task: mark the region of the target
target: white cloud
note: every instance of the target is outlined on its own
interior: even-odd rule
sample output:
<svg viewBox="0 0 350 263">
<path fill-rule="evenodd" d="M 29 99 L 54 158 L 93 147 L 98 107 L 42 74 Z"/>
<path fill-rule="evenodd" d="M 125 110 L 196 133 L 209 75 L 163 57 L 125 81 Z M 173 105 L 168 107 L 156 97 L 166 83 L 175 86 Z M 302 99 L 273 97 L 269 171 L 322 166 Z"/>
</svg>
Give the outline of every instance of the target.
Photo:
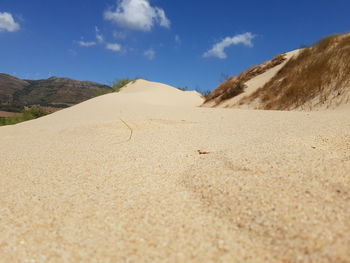
<svg viewBox="0 0 350 263">
<path fill-rule="evenodd" d="M 104 38 L 103 35 L 99 34 L 96 34 L 96 38 L 99 43 L 103 43 L 104 42 Z"/>
<path fill-rule="evenodd" d="M 122 27 L 135 30 L 148 31 L 152 29 L 155 24 L 158 24 L 163 27 L 170 28 L 170 22 L 166 16 L 164 10 L 160 8 L 151 6 L 148 0 L 119 0 L 115 11 L 108 10 L 104 14 L 104 18 L 117 24 Z"/>
<path fill-rule="evenodd" d="M 14 32 L 19 30 L 20 28 L 20 24 L 16 22 L 15 21 L 12 15 L 12 14 L 5 12 L 1 13 L 0 11 L 0 32 L 3 31 Z"/>
<path fill-rule="evenodd" d="M 98 44 L 103 44 L 104 42 L 104 37 L 100 32 L 99 28 L 96 25 L 95 28 L 95 33 L 96 41 L 85 41 L 82 39 L 84 39 L 83 37 L 81 38 L 82 40 L 78 41 L 78 44 L 83 47 L 89 47 L 96 46 Z"/>
<path fill-rule="evenodd" d="M 100 32 L 99 28 L 96 26 L 95 27 L 96 39 L 99 43 L 103 43 L 104 41 L 104 37 Z"/>
<path fill-rule="evenodd" d="M 96 42 L 92 41 L 86 41 L 80 40 L 82 41 L 78 41 L 78 44 L 83 47 L 88 47 L 95 46 L 96 44 Z"/>
<path fill-rule="evenodd" d="M 159 22 L 160 26 L 168 28 L 170 27 L 170 21 L 166 16 L 164 10 L 160 8 L 155 8 L 156 14 L 157 15 L 156 20 Z"/>
<path fill-rule="evenodd" d="M 123 50 L 122 46 L 120 44 L 116 43 L 106 43 L 103 34 L 101 34 L 99 29 L 96 25 L 95 28 L 95 33 L 96 41 L 84 41 L 84 39 L 82 38 L 80 39 L 83 39 L 77 42 L 80 46 L 85 47 L 90 47 L 98 45 L 103 46 L 101 45 L 105 46 L 105 48 L 114 52 L 122 52 Z"/>
<path fill-rule="evenodd" d="M 203 54 L 203 57 L 207 58 L 208 57 L 216 57 L 222 59 L 223 59 L 227 58 L 227 54 L 225 53 L 225 49 L 233 45 L 243 44 L 244 45 L 250 47 L 254 46 L 253 45 L 252 41 L 255 36 L 252 33 L 248 32 L 247 33 L 241 34 L 231 37 L 227 37 L 218 43 L 217 43 L 208 51 Z"/>
<path fill-rule="evenodd" d="M 116 43 L 108 43 L 106 46 L 106 48 L 112 51 L 116 52 L 120 52 L 122 49 L 121 45 L 120 45 Z"/>
<path fill-rule="evenodd" d="M 146 56 L 149 60 L 153 60 L 155 57 L 155 51 L 153 49 L 149 49 L 144 52 L 144 56 Z"/>
</svg>

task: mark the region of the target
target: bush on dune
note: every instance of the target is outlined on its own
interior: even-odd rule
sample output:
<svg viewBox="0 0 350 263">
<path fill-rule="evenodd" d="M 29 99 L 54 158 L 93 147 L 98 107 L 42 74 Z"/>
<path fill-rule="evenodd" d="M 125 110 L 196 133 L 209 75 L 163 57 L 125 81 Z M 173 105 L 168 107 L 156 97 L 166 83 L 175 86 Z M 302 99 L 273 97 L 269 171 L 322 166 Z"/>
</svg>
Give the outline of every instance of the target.
<svg viewBox="0 0 350 263">
<path fill-rule="evenodd" d="M 137 80 L 141 78 L 137 77 L 133 79 L 126 78 L 118 79 L 114 80 L 112 84 L 112 88 L 114 92 L 118 92 L 125 86 L 130 83 L 133 83 Z"/>
<path fill-rule="evenodd" d="M 206 102 L 215 99 L 215 98 L 220 97 L 220 102 L 224 100 L 229 99 L 243 93 L 246 86 L 243 81 L 236 77 L 230 77 L 224 82 L 219 85 L 213 92 L 209 93 L 206 97 Z"/>
<path fill-rule="evenodd" d="M 249 69 L 245 71 L 240 73 L 237 77 L 229 77 L 223 74 L 224 81 L 214 90 L 205 97 L 206 98 L 205 102 L 214 101 L 216 105 L 218 105 L 225 100 L 230 99 L 244 92 L 245 88 L 247 87 L 246 83 L 250 80 L 283 63 L 286 59 L 286 54 L 284 53 L 274 57 L 272 60 L 266 61 L 259 65 L 253 66 L 249 68 Z"/>
</svg>

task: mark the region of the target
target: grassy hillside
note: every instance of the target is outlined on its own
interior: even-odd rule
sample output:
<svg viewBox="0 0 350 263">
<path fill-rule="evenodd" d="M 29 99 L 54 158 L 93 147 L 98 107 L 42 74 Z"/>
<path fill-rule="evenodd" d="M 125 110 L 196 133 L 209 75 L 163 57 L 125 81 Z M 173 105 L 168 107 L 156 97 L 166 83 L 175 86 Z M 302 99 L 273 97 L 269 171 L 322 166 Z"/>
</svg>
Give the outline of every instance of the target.
<svg viewBox="0 0 350 263">
<path fill-rule="evenodd" d="M 257 76 L 262 74 L 272 68 L 282 63 L 286 60 L 285 55 L 286 54 L 282 54 L 275 57 L 271 60 L 265 62 L 259 65 L 253 66 L 248 69 L 248 70 L 241 73 L 236 77 L 230 77 L 222 83 L 213 91 L 206 97 L 205 103 L 212 101 L 217 105 L 224 101 L 232 98 L 244 92 L 244 90 L 246 87 L 245 83 L 250 80 Z"/>
<path fill-rule="evenodd" d="M 250 103 L 255 100 L 259 100 L 260 108 L 265 109 L 290 110 L 302 108 L 307 109 L 337 107 L 337 106 L 348 102 L 350 90 L 350 34 L 344 35 L 333 35 L 321 40 L 313 46 L 305 49 L 296 57 L 287 62 L 286 64 L 271 80 L 249 97 L 241 101 L 242 104 Z"/>
<path fill-rule="evenodd" d="M 285 110 L 313 110 L 331 108 L 335 108 L 344 104 L 350 103 L 350 34 L 345 34 L 341 35 L 335 35 L 324 38 L 312 46 L 302 49 L 299 54 L 294 56 L 285 62 L 281 69 L 264 84 L 254 92 L 239 99 L 232 107 L 240 107 L 260 109 Z M 206 101 L 212 106 L 217 106 L 226 101 L 244 92 L 246 82 L 284 62 L 282 54 L 272 60 L 251 68 L 236 77 L 232 77 L 228 79 L 216 88 L 208 97 Z"/>
</svg>

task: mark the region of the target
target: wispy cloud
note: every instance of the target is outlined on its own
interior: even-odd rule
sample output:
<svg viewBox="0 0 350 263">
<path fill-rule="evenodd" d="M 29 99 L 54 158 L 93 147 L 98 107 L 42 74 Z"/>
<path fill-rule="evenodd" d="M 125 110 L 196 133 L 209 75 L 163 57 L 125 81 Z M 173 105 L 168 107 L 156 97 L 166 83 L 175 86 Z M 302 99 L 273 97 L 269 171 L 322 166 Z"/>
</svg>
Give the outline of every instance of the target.
<svg viewBox="0 0 350 263">
<path fill-rule="evenodd" d="M 121 0 L 117 2 L 117 6 L 115 10 L 107 10 L 104 14 L 104 19 L 114 22 L 121 27 L 136 30 L 147 31 L 151 31 L 154 25 L 158 24 L 163 27 L 170 28 L 170 22 L 166 15 L 164 10 L 158 7 L 152 7 L 148 0 Z"/>
<path fill-rule="evenodd" d="M 214 57 L 222 59 L 226 59 L 227 58 L 227 54 L 225 53 L 225 49 L 233 45 L 243 44 L 244 45 L 248 47 L 252 47 L 253 45 L 252 41 L 255 37 L 252 33 L 248 32 L 247 33 L 241 34 L 231 37 L 227 37 L 225 38 L 221 41 L 213 45 L 213 47 L 202 55 L 206 58 L 210 57 Z"/>
<path fill-rule="evenodd" d="M 100 32 L 99 28 L 96 26 L 95 27 L 96 39 L 99 43 L 103 43 L 104 41 L 104 37 Z"/>
<path fill-rule="evenodd" d="M 115 52 L 120 52 L 124 51 L 121 45 L 117 43 L 110 43 L 106 42 L 104 37 L 100 30 L 96 25 L 95 28 L 95 34 L 96 40 L 94 41 L 84 41 L 84 39 L 83 37 L 81 38 L 82 40 L 76 42 L 82 47 L 86 47 L 99 46 L 104 46 L 105 49 Z"/>
<path fill-rule="evenodd" d="M 108 43 L 106 46 L 107 49 L 115 52 L 119 52 L 122 51 L 122 46 L 120 44 L 114 43 Z"/>
<path fill-rule="evenodd" d="M 85 41 L 83 37 L 80 39 L 83 39 L 77 42 L 81 47 L 89 47 L 96 46 L 98 44 L 103 44 L 105 40 L 103 34 L 101 34 L 99 29 L 96 25 L 95 27 L 95 36 L 96 40 L 94 41 Z"/>
<path fill-rule="evenodd" d="M 182 42 L 182 41 L 179 35 L 175 35 L 175 40 L 176 44 L 180 45 Z"/>
<path fill-rule="evenodd" d="M 125 32 L 115 31 L 113 33 L 113 37 L 117 39 L 126 39 L 127 35 Z"/>
<path fill-rule="evenodd" d="M 95 46 L 96 44 L 96 42 L 94 41 L 86 41 L 80 40 L 82 41 L 78 41 L 78 44 L 83 47 L 88 47 Z"/>
<path fill-rule="evenodd" d="M 15 21 L 11 13 L 5 12 L 1 13 L 0 11 L 0 32 L 3 31 L 14 32 L 19 30 L 20 28 L 20 24 L 16 22 Z"/>
<path fill-rule="evenodd" d="M 144 52 L 144 56 L 150 60 L 153 60 L 155 57 L 155 53 L 154 49 L 149 49 L 145 51 Z"/>
</svg>

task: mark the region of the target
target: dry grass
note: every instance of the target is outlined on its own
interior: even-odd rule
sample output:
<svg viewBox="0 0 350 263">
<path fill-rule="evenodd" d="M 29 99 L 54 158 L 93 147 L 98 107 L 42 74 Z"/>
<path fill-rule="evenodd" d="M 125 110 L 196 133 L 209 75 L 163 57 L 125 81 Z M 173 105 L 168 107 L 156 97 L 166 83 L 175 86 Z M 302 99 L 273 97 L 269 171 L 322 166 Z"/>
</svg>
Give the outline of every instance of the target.
<svg viewBox="0 0 350 263">
<path fill-rule="evenodd" d="M 230 87 L 227 88 L 225 92 L 221 98 L 224 100 L 234 97 L 244 92 L 244 90 L 246 87 L 246 86 L 243 82 L 237 81 L 238 82 L 234 82 Z"/>
<path fill-rule="evenodd" d="M 249 97 L 245 99 L 242 103 L 249 103 L 256 99 L 260 100 L 260 108 L 266 109 L 285 110 L 289 110 L 299 108 L 308 103 L 312 102 L 313 106 L 321 105 L 327 103 L 336 96 L 340 96 L 350 83 L 350 35 L 334 35 L 323 39 L 318 42 L 312 47 L 304 49 L 299 56 L 288 61 L 284 67 L 271 80 Z"/>
<path fill-rule="evenodd" d="M 233 77 L 231 77 L 227 79 L 227 80 L 222 83 L 214 90 L 207 96 L 205 102 L 207 102 L 215 99 L 222 95 L 225 91 L 225 90 L 230 88 L 232 86 L 232 82 L 233 84 L 235 78 Z"/>
<path fill-rule="evenodd" d="M 250 67 L 248 70 L 241 73 L 236 77 L 229 77 L 226 81 L 222 83 L 212 92 L 206 97 L 205 103 L 210 101 L 215 100 L 217 105 L 226 100 L 234 97 L 244 92 L 244 90 L 246 87 L 245 83 L 253 78 L 282 63 L 285 61 L 285 54 L 282 54 L 275 57 L 271 60 L 265 62 L 260 65 Z"/>
<path fill-rule="evenodd" d="M 221 84 L 218 87 L 215 91 L 217 92 L 212 93 L 212 97 L 207 97 L 207 101 L 216 97 L 220 96 L 219 101 L 225 100 L 231 98 L 240 94 L 244 92 L 244 90 L 246 87 L 244 83 L 237 78 L 233 77 L 231 77 Z"/>
</svg>

